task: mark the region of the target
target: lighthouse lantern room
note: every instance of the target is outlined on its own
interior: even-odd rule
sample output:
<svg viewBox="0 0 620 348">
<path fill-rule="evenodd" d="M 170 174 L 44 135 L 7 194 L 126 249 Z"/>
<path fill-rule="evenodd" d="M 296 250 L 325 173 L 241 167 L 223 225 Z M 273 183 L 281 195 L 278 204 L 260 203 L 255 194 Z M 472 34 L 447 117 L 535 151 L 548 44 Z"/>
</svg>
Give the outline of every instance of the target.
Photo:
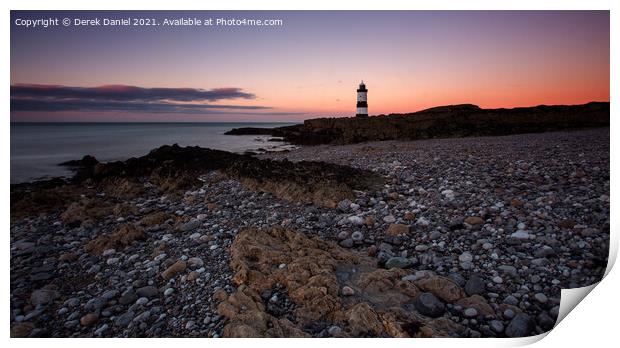
<svg viewBox="0 0 620 348">
<path fill-rule="evenodd" d="M 362 80 L 357 91 L 357 110 L 356 117 L 368 117 L 367 93 L 368 91 L 363 81 L 364 80 Z"/>
</svg>

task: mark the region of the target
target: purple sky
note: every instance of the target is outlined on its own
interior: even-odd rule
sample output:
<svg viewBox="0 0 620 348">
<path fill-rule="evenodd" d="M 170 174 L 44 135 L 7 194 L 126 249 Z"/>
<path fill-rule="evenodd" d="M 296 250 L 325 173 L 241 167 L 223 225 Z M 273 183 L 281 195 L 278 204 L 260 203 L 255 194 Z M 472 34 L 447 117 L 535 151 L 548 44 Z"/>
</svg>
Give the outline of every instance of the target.
<svg viewBox="0 0 620 348">
<path fill-rule="evenodd" d="M 36 12 L 11 11 L 11 121 L 263 121 L 298 120 L 319 116 L 352 116 L 355 111 L 355 89 L 362 78 L 369 88 L 369 114 L 414 111 L 437 105 L 471 103 L 486 107 L 508 107 L 544 104 L 572 104 L 609 100 L 609 11 L 603 11 L 316 11 L 282 12 L 277 11 L 109 12 L 48 11 Z M 70 27 L 26 28 L 15 25 L 17 19 L 51 17 L 63 18 L 154 18 L 158 21 L 177 17 L 281 19 L 285 25 L 277 27 Z"/>
</svg>

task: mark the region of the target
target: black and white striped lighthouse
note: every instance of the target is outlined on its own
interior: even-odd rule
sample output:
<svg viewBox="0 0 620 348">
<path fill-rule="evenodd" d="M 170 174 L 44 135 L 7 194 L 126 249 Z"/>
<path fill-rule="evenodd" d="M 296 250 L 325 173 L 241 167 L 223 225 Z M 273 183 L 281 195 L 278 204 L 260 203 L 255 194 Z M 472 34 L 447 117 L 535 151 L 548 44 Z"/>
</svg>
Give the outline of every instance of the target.
<svg viewBox="0 0 620 348">
<path fill-rule="evenodd" d="M 368 91 L 363 81 L 363 79 L 357 90 L 357 110 L 356 117 L 368 117 L 367 93 Z"/>
</svg>

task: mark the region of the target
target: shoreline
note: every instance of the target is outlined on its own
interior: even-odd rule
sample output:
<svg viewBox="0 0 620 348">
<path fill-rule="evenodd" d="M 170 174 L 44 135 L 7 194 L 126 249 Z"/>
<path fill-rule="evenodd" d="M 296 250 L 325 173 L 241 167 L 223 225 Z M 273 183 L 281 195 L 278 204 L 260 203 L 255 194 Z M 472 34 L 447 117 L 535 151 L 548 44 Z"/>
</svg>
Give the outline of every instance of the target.
<svg viewBox="0 0 620 348">
<path fill-rule="evenodd" d="M 53 188 L 51 197 L 34 197 L 26 204 L 53 202 L 68 193 L 64 207 L 13 218 L 15 204 L 12 191 L 11 224 L 11 336 L 80 337 L 133 337 L 277 335 L 276 326 L 291 336 L 336 337 L 372 335 L 487 337 L 525 336 L 545 332 L 553 326 L 561 288 L 583 286 L 598 281 L 604 272 L 609 241 L 609 128 L 576 131 L 465 138 L 372 142 L 339 146 L 323 145 L 282 153 L 267 153 L 254 157 L 198 148 L 186 158 L 209 158 L 209 165 L 191 164 L 176 148 L 132 164 L 108 164 L 84 176 L 80 186 L 69 192 Z M 317 305 L 308 278 L 299 278 L 306 266 L 322 270 L 329 306 Z M 327 204 L 315 200 L 349 186 L 350 196 Z M 371 319 L 378 315 L 394 319 L 391 334 Z M 309 317 L 332 318 L 322 326 L 305 326 Z M 381 185 L 354 186 L 373 176 L 382 179 Z M 300 250 L 315 256 L 310 261 L 295 254 Z M 164 180 L 175 173 L 184 173 L 177 181 Z M 232 157 L 244 165 L 228 165 Z M 381 292 L 368 284 L 383 284 Z M 162 164 L 139 169 L 154 161 Z M 406 308 L 405 313 L 385 308 Z M 257 247 L 266 253 L 253 254 Z M 250 273 L 264 276 L 247 278 Z"/>
</svg>

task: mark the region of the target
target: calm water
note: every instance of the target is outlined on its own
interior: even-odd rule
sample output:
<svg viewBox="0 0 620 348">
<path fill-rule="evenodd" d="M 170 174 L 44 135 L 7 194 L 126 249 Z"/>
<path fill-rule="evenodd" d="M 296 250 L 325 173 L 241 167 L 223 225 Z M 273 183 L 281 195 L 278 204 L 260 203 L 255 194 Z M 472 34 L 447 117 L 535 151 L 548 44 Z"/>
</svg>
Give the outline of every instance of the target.
<svg viewBox="0 0 620 348">
<path fill-rule="evenodd" d="M 85 155 L 93 155 L 100 161 L 123 160 L 132 157 L 145 155 L 151 150 L 162 145 L 177 143 L 182 146 L 198 146 L 235 152 L 241 152 L 260 148 L 281 147 L 282 143 L 265 141 L 269 136 L 230 136 L 222 134 L 232 128 L 245 127 L 263 127 L 267 128 L 292 124 L 293 123 L 122 123 L 11 123 L 11 157 L 10 161 L 11 183 L 17 183 L 59 176 L 71 176 L 71 171 L 57 164 L 65 161 L 81 158 Z"/>
</svg>

